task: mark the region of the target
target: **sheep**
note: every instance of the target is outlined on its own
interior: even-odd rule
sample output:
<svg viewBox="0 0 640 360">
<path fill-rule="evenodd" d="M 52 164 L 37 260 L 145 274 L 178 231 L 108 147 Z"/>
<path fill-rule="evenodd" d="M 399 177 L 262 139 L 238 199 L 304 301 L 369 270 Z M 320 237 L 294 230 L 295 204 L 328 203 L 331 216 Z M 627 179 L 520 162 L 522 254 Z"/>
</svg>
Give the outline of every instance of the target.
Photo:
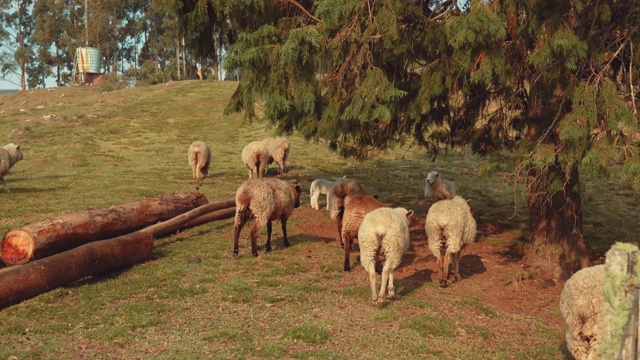
<svg viewBox="0 0 640 360">
<path fill-rule="evenodd" d="M 268 138 L 263 140 L 262 142 L 268 150 L 268 163 L 267 167 L 275 161 L 278 167 L 279 175 L 282 175 L 285 171 L 286 160 L 287 160 L 290 150 L 290 141 L 283 137 L 276 137 L 274 138 Z M 265 171 L 267 170 L 265 166 Z"/>
<path fill-rule="evenodd" d="M 205 142 L 201 141 L 194 141 L 190 146 L 188 150 L 188 161 L 189 165 L 192 169 L 192 175 L 193 179 L 198 179 L 207 177 L 210 165 L 211 157 L 211 149 Z"/>
<path fill-rule="evenodd" d="M 581 269 L 570 277 L 565 284 L 560 297 L 560 311 L 565 323 L 567 347 L 576 360 L 591 360 L 600 358 L 596 353 L 604 335 L 603 310 L 605 302 L 604 288 L 605 274 L 605 265 L 603 264 Z"/>
<path fill-rule="evenodd" d="M 428 173 L 423 173 L 426 177 L 425 182 L 425 198 L 431 197 L 436 200 L 452 199 L 456 194 L 457 196 L 458 188 L 455 182 L 442 178 L 437 171 L 432 171 Z"/>
<path fill-rule="evenodd" d="M 249 178 L 261 178 L 265 172 L 268 164 L 268 159 L 269 155 L 268 150 L 264 144 L 258 141 L 253 141 L 255 142 L 251 142 L 244 147 L 241 156 L 242 160 L 249 170 Z"/>
<path fill-rule="evenodd" d="M 329 211 L 330 202 L 329 200 L 332 188 L 339 179 L 333 179 L 336 181 L 332 181 L 323 179 L 317 179 L 312 182 L 310 186 L 310 204 L 315 210 L 319 210 L 318 200 L 319 196 L 325 194 L 326 196 L 326 210 Z M 344 175 L 342 179 L 346 178 Z"/>
<path fill-rule="evenodd" d="M 402 256 L 409 246 L 409 221 L 415 212 L 400 207 L 396 208 L 390 208 L 382 207 L 369 212 L 364 218 L 358 232 L 361 258 L 361 263 L 364 269 L 369 275 L 372 299 L 381 309 L 383 304 L 385 295 L 388 289 L 387 299 L 393 299 L 394 293 L 393 272 L 401 262 Z M 376 295 L 376 273 L 381 273 L 381 284 L 380 291 Z"/>
<path fill-rule="evenodd" d="M 251 238 L 252 256 L 257 257 L 257 237 L 259 229 L 267 225 L 267 240 L 265 246 L 267 252 L 271 250 L 272 221 L 280 219 L 282 226 L 284 246 L 288 247 L 290 245 L 287 237 L 286 224 L 294 209 L 299 207 L 301 190 L 297 180 L 285 181 L 275 178 L 248 179 L 237 189 L 235 200 L 236 208 L 234 229 L 235 227 L 233 254 L 234 258 L 238 257 L 239 236 L 243 227 L 248 220 L 253 220 L 253 225 L 251 229 Z"/>
<path fill-rule="evenodd" d="M 4 185 L 5 193 L 10 193 L 10 189 L 8 187 L 3 177 L 8 173 L 9 169 L 13 166 L 19 161 L 23 159 L 23 155 L 19 145 L 13 144 L 15 143 L 10 143 L 0 148 L 0 181 Z"/>
<path fill-rule="evenodd" d="M 358 238 L 358 231 L 365 216 L 372 211 L 385 206 L 374 197 L 365 193 L 364 195 L 355 195 L 346 197 L 344 204 L 343 226 L 342 227 L 341 238 L 344 242 L 344 272 L 350 272 L 350 254 L 352 245 Z"/>
<path fill-rule="evenodd" d="M 425 228 L 428 240 L 428 244 L 429 250 L 433 253 L 437 260 L 441 287 L 446 287 L 447 285 L 450 264 L 453 256 L 453 262 L 455 265 L 454 276 L 457 281 L 461 280 L 459 273 L 459 265 L 462 248 L 468 244 L 474 242 L 477 232 L 477 224 L 471 213 L 470 208 L 465 199 L 458 195 L 449 200 L 441 200 L 434 203 L 428 211 L 425 223 Z"/>
</svg>

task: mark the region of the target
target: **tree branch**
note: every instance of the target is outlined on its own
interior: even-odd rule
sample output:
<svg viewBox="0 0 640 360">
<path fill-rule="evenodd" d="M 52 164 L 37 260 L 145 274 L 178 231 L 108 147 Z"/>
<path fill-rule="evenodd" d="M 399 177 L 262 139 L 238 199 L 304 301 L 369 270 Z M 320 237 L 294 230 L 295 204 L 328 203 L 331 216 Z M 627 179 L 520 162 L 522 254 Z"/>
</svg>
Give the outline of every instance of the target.
<svg viewBox="0 0 640 360">
<path fill-rule="evenodd" d="M 322 24 L 322 20 L 314 16 L 305 9 L 300 3 L 295 0 L 279 0 L 280 2 L 285 3 L 289 3 L 297 7 L 308 17 L 312 19 L 318 23 L 318 24 Z"/>
</svg>

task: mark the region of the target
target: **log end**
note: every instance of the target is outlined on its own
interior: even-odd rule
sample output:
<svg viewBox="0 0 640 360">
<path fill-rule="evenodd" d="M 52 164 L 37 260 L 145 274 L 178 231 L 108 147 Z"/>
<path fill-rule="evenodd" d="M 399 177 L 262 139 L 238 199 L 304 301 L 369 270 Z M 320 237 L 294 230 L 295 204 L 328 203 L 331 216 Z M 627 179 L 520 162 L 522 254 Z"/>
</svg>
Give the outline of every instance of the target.
<svg viewBox="0 0 640 360">
<path fill-rule="evenodd" d="M 35 249 L 35 238 L 31 233 L 23 229 L 14 229 L 7 232 L 2 239 L 0 246 L 0 256 L 5 264 L 9 266 L 26 264 L 30 260 L 34 253 Z"/>
</svg>

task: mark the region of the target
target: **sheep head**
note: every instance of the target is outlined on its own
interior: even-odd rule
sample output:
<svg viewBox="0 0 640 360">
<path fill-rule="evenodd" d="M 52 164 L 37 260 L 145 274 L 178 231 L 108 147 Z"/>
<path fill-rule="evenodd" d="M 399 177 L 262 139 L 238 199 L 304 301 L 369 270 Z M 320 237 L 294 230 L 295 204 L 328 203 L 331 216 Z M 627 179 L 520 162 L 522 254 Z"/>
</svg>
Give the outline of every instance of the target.
<svg viewBox="0 0 640 360">
<path fill-rule="evenodd" d="M 297 208 L 300 206 L 300 202 L 301 188 L 299 184 L 298 185 L 298 180 L 291 180 L 290 182 L 289 180 L 289 185 L 294 189 L 295 197 L 295 202 L 294 207 Z"/>
<path fill-rule="evenodd" d="M 425 172 L 424 174 L 426 177 L 426 183 L 430 185 L 436 182 L 436 181 L 440 175 L 439 172 L 435 171 L 432 171 L 428 173 Z"/>
</svg>

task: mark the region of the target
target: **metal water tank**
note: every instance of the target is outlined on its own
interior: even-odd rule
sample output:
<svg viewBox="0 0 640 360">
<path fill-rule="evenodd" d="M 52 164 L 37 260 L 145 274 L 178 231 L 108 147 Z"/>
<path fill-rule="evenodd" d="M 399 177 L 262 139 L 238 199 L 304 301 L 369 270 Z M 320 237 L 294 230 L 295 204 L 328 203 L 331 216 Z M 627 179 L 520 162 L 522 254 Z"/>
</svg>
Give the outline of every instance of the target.
<svg viewBox="0 0 640 360">
<path fill-rule="evenodd" d="M 101 73 L 102 56 L 100 49 L 91 47 L 81 47 L 76 49 L 76 56 L 78 67 L 78 72 L 85 73 Z"/>
</svg>

